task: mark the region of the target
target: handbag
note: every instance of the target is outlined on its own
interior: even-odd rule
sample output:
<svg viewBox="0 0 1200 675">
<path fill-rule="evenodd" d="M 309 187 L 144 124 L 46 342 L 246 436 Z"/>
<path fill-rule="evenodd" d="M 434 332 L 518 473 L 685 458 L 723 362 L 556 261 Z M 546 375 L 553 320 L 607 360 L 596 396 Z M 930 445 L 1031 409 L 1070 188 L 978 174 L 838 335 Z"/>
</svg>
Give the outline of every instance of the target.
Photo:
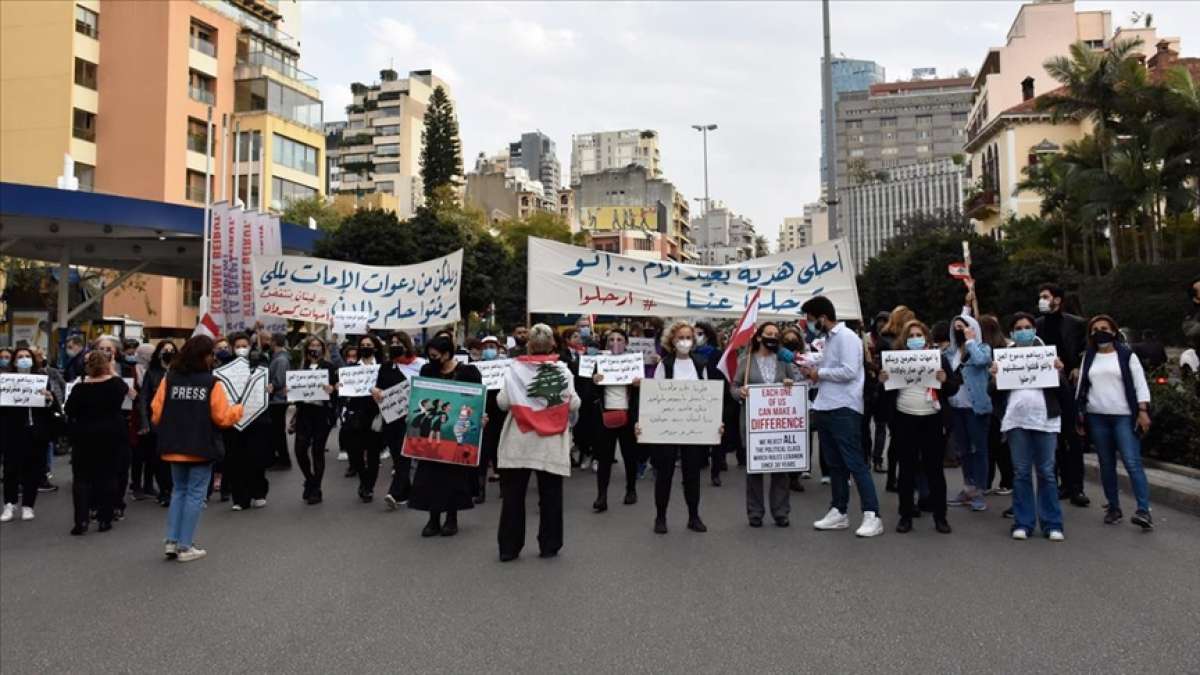
<svg viewBox="0 0 1200 675">
<path fill-rule="evenodd" d="M 605 428 L 612 429 L 618 429 L 627 425 L 629 417 L 627 410 L 606 410 L 602 412 L 602 421 Z"/>
</svg>

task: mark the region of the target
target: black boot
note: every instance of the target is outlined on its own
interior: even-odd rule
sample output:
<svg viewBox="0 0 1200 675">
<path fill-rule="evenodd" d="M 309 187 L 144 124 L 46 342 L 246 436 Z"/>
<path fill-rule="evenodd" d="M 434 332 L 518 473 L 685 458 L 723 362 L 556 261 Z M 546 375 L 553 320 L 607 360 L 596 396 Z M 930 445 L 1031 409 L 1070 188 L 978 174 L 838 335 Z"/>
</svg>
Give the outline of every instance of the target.
<svg viewBox="0 0 1200 675">
<path fill-rule="evenodd" d="M 430 512 L 429 520 L 421 533 L 421 537 L 432 537 L 442 534 L 442 527 L 440 521 L 440 513 L 434 512 Z"/>
<path fill-rule="evenodd" d="M 607 498 L 605 494 L 600 494 L 593 503 L 593 509 L 595 513 L 601 513 L 607 511 L 608 508 L 607 503 Z"/>
<path fill-rule="evenodd" d="M 448 512 L 444 523 L 441 529 L 441 536 L 446 537 L 454 536 L 458 533 L 457 514 L 456 510 Z"/>
</svg>

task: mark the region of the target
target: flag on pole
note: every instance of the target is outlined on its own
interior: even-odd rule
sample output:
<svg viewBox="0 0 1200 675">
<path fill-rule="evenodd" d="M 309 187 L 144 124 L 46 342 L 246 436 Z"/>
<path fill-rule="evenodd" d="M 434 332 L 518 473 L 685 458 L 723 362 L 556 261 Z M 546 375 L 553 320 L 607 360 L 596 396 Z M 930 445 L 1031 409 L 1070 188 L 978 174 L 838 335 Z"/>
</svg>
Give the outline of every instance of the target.
<svg viewBox="0 0 1200 675">
<path fill-rule="evenodd" d="M 737 353 L 740 348 L 748 344 L 755 333 L 756 327 L 761 289 L 756 289 L 741 318 L 736 328 L 731 335 L 726 348 L 717 367 L 726 377 L 728 381 L 732 381 L 736 372 L 737 362 Z"/>
<path fill-rule="evenodd" d="M 969 267 L 966 263 L 960 262 L 957 262 L 949 264 L 948 269 L 949 276 L 953 278 L 963 280 L 970 279 L 971 275 Z"/>
<path fill-rule="evenodd" d="M 215 340 L 221 333 L 220 329 L 212 317 L 210 313 L 206 312 L 198 323 L 193 332 L 192 337 L 203 335 Z"/>
</svg>

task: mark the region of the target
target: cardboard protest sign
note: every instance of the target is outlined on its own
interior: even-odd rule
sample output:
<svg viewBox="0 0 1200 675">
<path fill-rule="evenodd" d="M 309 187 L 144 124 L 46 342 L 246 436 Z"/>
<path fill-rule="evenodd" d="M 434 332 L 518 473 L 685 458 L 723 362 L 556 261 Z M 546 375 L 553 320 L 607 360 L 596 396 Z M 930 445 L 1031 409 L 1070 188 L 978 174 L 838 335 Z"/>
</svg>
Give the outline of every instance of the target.
<svg viewBox="0 0 1200 675">
<path fill-rule="evenodd" d="M 910 386 L 918 386 L 924 388 L 940 388 L 941 384 L 936 380 L 936 372 L 941 369 L 941 353 L 937 350 L 890 350 L 881 352 L 882 370 L 888 373 L 888 379 L 884 382 L 885 390 L 895 390 Z"/>
<path fill-rule="evenodd" d="M 810 461 L 808 413 L 808 385 L 799 384 L 788 387 L 773 384 L 749 385 L 745 406 L 746 424 L 746 445 L 747 471 L 751 473 L 772 473 L 810 470 Z"/>
<path fill-rule="evenodd" d="M 367 366 L 362 365 L 343 367 L 338 370 L 339 385 L 339 395 L 345 397 L 357 397 L 368 396 L 375 385 L 380 367 L 379 363 Z"/>
<path fill-rule="evenodd" d="M 418 377 L 411 382 L 408 406 L 407 428 L 403 451 L 404 456 L 417 459 L 469 466 L 478 466 L 482 433 L 482 420 L 486 391 L 482 384 Z"/>
<path fill-rule="evenodd" d="M 603 375 L 602 385 L 606 386 L 631 384 L 635 380 L 645 377 L 643 356 L 640 352 L 628 353 L 618 355 L 598 355 L 595 359 L 595 372 Z"/>
<path fill-rule="evenodd" d="M 1057 356 L 1056 347 L 1052 345 L 1028 347 L 999 349 L 993 351 L 993 359 L 997 366 L 996 383 L 999 390 L 1048 388 L 1059 386 L 1059 374 L 1055 366 Z"/>
<path fill-rule="evenodd" d="M 5 373 L 0 375 L 0 406 L 9 407 L 24 407 L 45 408 L 47 403 L 45 397 L 41 392 L 47 390 L 48 376 L 43 374 L 31 374 Z"/>
<path fill-rule="evenodd" d="M 384 390 L 379 405 L 381 414 L 385 422 L 390 424 L 405 416 L 408 411 L 408 406 L 411 389 L 411 382 L 406 380 Z"/>
<path fill-rule="evenodd" d="M 715 445 L 719 443 L 724 397 L 724 382 L 714 380 L 661 380 L 650 379 L 643 380 L 639 388 L 639 424 L 642 429 L 638 441 L 647 444 Z"/>
<path fill-rule="evenodd" d="M 305 402 L 328 401 L 330 397 L 324 387 L 329 385 L 329 370 L 321 368 L 316 369 L 291 370 L 286 373 L 286 393 L 288 402 Z"/>
</svg>

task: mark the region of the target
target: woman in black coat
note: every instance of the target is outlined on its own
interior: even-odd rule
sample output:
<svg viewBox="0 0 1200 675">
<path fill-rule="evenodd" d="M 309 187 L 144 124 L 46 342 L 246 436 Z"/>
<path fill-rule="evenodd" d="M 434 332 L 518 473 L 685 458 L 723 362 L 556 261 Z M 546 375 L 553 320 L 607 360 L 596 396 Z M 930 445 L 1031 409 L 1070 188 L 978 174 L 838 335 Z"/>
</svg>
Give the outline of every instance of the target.
<svg viewBox="0 0 1200 675">
<path fill-rule="evenodd" d="M 0 439 L 4 447 L 3 511 L 0 522 L 7 522 L 14 519 L 18 500 L 21 505 L 20 520 L 32 520 L 39 486 L 46 471 L 46 450 L 52 435 L 52 411 L 57 402 L 49 390 L 41 390 L 46 402 L 45 407 L 22 407 L 8 406 L 0 408 Z M 42 360 L 29 348 L 21 347 L 14 350 L 7 372 L 16 374 L 45 375 L 46 371 Z"/>
<path fill-rule="evenodd" d="M 121 408 L 128 394 L 128 387 L 123 380 L 113 375 L 107 354 L 99 351 L 91 351 L 85 359 L 85 378 L 75 386 L 66 405 L 68 432 L 72 445 L 74 521 L 70 534 L 77 536 L 85 533 L 89 525 L 89 509 L 95 505 L 99 532 L 108 531 L 112 526 L 117 478 L 118 454 L 126 432 Z"/>
<path fill-rule="evenodd" d="M 326 345 L 319 337 L 311 336 L 305 342 L 301 370 L 326 371 L 329 383 L 323 386 L 329 400 L 319 401 L 296 402 L 291 428 L 295 435 L 294 449 L 296 457 L 296 463 L 305 479 L 302 500 L 311 505 L 320 503 L 323 497 L 321 488 L 325 469 L 325 457 L 327 440 L 333 425 L 336 400 L 334 394 L 337 381 L 337 371 L 326 358 Z"/>
<path fill-rule="evenodd" d="M 157 503 L 163 507 L 169 506 L 171 487 L 170 469 L 169 464 L 159 461 L 157 446 L 157 435 L 151 423 L 150 405 L 177 351 L 175 344 L 167 339 L 157 344 L 137 394 L 135 405 L 139 426 L 139 446 L 143 448 L 143 453 L 151 467 L 154 480 L 158 483 Z M 147 472 L 144 490 L 151 486 L 151 473 Z"/>
</svg>

